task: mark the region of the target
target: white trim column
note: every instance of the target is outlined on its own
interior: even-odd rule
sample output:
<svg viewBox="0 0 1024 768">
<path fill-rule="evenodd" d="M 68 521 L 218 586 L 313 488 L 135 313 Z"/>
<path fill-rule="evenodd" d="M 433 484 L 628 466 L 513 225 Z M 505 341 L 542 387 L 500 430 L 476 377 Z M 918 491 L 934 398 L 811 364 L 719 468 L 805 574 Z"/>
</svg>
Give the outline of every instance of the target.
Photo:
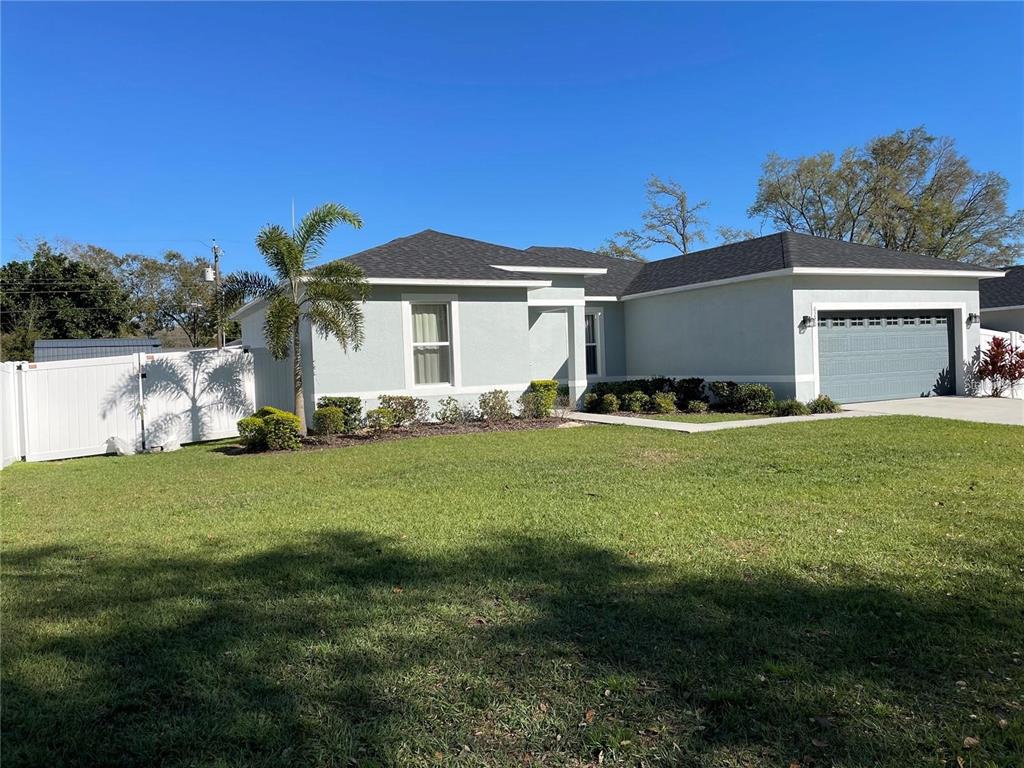
<svg viewBox="0 0 1024 768">
<path fill-rule="evenodd" d="M 568 381 L 570 404 L 573 408 L 577 407 L 587 386 L 585 346 L 585 307 L 581 304 L 567 306 L 569 351 L 568 362 Z"/>
</svg>

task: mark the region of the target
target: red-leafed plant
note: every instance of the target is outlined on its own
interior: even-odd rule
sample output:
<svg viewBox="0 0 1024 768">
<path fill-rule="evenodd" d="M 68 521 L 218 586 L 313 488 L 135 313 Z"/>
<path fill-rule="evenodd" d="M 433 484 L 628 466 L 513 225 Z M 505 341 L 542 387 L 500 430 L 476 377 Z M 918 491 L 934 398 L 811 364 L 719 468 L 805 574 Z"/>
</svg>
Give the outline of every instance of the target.
<svg viewBox="0 0 1024 768">
<path fill-rule="evenodd" d="M 995 397 L 999 397 L 1009 389 L 1012 397 L 1013 388 L 1020 382 L 1024 380 L 1024 348 L 1016 348 L 1004 338 L 996 336 L 992 338 L 987 349 L 983 354 L 977 370 L 979 378 L 988 382 L 990 387 L 990 394 Z"/>
</svg>

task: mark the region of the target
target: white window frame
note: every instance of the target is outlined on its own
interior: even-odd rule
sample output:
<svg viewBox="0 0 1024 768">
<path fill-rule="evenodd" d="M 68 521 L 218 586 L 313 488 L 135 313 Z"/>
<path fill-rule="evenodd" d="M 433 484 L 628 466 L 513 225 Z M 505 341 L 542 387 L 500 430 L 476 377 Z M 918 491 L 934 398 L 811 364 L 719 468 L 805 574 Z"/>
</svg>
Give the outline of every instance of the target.
<svg viewBox="0 0 1024 768">
<path fill-rule="evenodd" d="M 402 313 L 405 377 L 406 389 L 415 391 L 422 394 L 447 393 L 462 386 L 461 356 L 459 326 L 459 305 L 458 294 L 402 294 Z M 419 346 L 443 346 L 443 343 L 414 343 L 413 338 L 412 308 L 414 304 L 444 304 L 448 306 L 450 383 L 415 384 L 414 347 Z"/>
<path fill-rule="evenodd" d="M 585 308 L 584 312 L 585 316 L 594 316 L 594 327 L 597 370 L 593 373 L 585 373 L 585 376 L 590 379 L 605 376 L 605 357 L 603 323 L 603 310 L 600 308 Z M 584 371 L 586 364 L 586 344 L 585 325 L 584 328 Z"/>
</svg>

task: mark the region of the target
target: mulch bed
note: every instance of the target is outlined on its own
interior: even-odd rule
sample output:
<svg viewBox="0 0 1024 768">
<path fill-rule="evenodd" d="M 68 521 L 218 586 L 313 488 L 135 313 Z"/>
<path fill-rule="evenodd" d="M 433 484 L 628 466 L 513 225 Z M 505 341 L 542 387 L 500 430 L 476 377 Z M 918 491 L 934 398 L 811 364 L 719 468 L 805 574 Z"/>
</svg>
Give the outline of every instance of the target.
<svg viewBox="0 0 1024 768">
<path fill-rule="evenodd" d="M 551 417 L 546 419 L 515 420 L 503 422 L 469 422 L 462 424 L 445 424 L 427 423 L 397 428 L 379 433 L 364 431 L 348 435 L 319 436 L 311 435 L 303 439 L 303 449 L 314 449 L 360 445 L 377 442 L 383 442 L 415 437 L 500 432 L 512 432 L 560 427 L 579 424 L 564 419 Z"/>
</svg>

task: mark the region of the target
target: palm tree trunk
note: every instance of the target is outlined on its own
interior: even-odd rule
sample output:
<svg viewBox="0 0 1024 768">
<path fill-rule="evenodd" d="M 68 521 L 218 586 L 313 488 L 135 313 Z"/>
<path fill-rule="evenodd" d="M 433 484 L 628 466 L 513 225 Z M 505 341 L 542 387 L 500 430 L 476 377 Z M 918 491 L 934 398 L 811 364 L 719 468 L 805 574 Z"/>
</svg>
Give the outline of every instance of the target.
<svg viewBox="0 0 1024 768">
<path fill-rule="evenodd" d="M 302 359 L 301 354 L 300 321 L 296 320 L 293 329 L 293 371 L 294 393 L 295 412 L 299 419 L 299 430 L 301 435 L 305 436 L 307 432 L 304 403 Z"/>
</svg>

